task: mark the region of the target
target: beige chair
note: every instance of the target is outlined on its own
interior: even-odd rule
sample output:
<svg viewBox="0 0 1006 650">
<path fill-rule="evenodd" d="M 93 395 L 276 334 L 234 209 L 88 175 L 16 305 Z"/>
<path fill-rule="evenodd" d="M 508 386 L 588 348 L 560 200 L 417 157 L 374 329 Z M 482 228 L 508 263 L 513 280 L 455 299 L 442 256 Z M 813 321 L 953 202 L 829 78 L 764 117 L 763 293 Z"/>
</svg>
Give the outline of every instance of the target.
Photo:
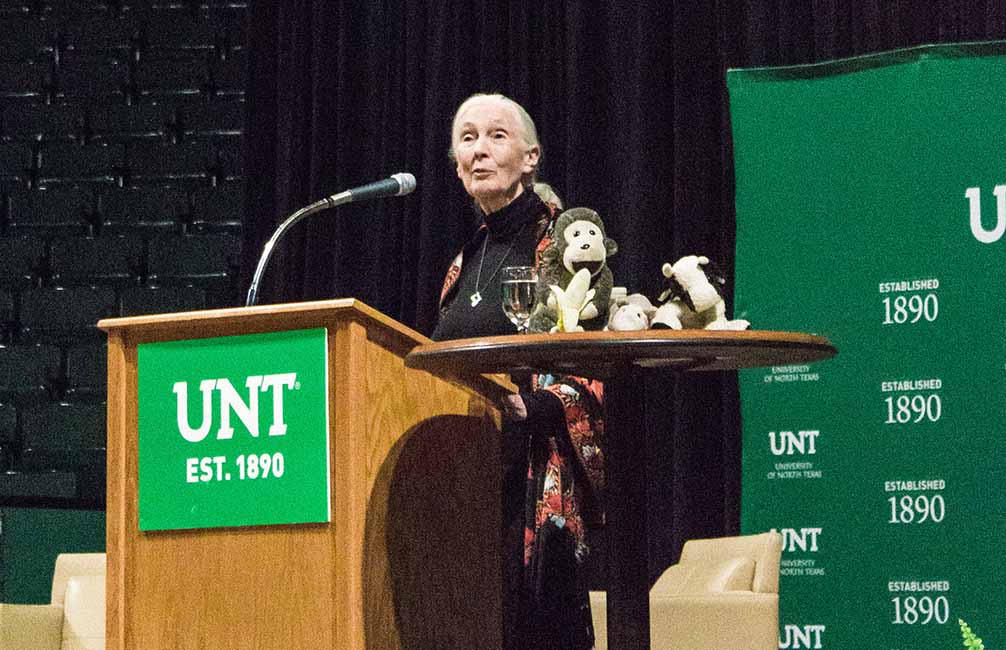
<svg viewBox="0 0 1006 650">
<path fill-rule="evenodd" d="M 57 557 L 54 573 L 50 605 L 24 605 L 0 604 L 0 650 L 105 650 L 105 580 L 106 564 L 105 553 L 89 554 L 62 554 Z"/>
<path fill-rule="evenodd" d="M 707 648 L 720 648 L 732 650 L 776 650 L 778 646 L 778 592 L 782 537 L 775 532 L 756 535 L 687 541 L 684 545 L 679 563 L 667 569 L 650 590 L 651 644 L 652 650 Z M 590 592 L 597 650 L 607 650 L 606 599 L 604 592 Z"/>
</svg>

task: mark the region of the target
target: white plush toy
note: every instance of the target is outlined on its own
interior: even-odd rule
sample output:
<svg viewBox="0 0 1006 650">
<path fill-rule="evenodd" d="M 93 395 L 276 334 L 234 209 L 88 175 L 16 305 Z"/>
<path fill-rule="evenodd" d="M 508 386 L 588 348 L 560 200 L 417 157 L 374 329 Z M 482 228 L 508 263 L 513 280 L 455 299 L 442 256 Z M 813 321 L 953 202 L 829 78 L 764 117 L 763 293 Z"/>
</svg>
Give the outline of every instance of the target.
<svg viewBox="0 0 1006 650">
<path fill-rule="evenodd" d="M 668 300 L 658 308 L 651 322 L 653 328 L 729 330 L 743 330 L 749 327 L 750 323 L 744 319 L 728 320 L 725 316 L 725 305 L 716 286 L 712 283 L 702 267 L 710 263 L 706 256 L 689 255 L 681 258 L 673 264 L 665 263 L 662 268 L 663 275 L 668 279 L 670 287 L 659 296 L 660 301 Z M 721 285 L 726 283 L 722 278 L 713 276 L 712 280 Z"/>
<path fill-rule="evenodd" d="M 624 289 L 619 295 L 614 288 L 612 294 L 615 298 L 610 309 L 610 318 L 604 329 L 610 331 L 631 331 L 644 330 L 650 328 L 650 319 L 654 316 L 656 309 L 644 295 L 638 294 L 624 295 Z"/>
</svg>

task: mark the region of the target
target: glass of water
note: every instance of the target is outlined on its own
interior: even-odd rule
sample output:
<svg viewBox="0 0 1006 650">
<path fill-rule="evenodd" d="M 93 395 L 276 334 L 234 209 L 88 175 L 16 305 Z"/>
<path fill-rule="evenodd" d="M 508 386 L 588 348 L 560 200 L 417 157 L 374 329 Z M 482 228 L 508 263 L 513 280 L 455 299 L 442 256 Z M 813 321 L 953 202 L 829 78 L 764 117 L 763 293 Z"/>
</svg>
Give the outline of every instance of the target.
<svg viewBox="0 0 1006 650">
<path fill-rule="evenodd" d="M 502 303 L 503 311 L 512 323 L 517 327 L 518 333 L 526 333 L 534 301 L 536 281 L 536 268 L 529 266 L 511 266 L 502 268 L 501 284 L 502 288 Z"/>
</svg>

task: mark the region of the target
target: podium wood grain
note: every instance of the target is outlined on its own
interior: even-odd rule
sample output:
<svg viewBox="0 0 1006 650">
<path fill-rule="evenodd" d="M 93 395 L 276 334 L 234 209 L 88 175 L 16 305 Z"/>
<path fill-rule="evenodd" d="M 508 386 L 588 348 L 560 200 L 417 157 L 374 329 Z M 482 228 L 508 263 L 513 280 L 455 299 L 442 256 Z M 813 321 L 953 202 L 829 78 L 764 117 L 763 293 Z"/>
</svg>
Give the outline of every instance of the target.
<svg viewBox="0 0 1006 650">
<path fill-rule="evenodd" d="M 427 339 L 357 301 L 343 300 L 105 320 L 98 324 L 109 333 L 108 393 L 107 640 L 109 650 L 149 648 L 206 649 L 345 648 L 349 649 L 500 648 L 500 469 L 499 415 L 490 401 L 511 388 L 503 382 L 480 377 L 452 383 L 404 366 L 404 354 Z M 331 523 L 321 524 L 140 532 L 137 505 L 137 347 L 139 343 L 310 328 L 329 328 Z"/>
</svg>

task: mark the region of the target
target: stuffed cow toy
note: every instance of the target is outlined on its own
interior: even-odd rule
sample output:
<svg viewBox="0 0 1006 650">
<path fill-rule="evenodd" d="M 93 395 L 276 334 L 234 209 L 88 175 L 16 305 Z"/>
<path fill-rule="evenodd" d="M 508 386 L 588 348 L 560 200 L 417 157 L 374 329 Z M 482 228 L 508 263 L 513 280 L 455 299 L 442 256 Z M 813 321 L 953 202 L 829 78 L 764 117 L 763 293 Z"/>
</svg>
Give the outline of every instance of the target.
<svg viewBox="0 0 1006 650">
<path fill-rule="evenodd" d="M 708 275 L 704 267 L 710 263 L 706 256 L 688 255 L 673 264 L 665 263 L 661 270 L 668 283 L 668 288 L 659 296 L 659 301 L 666 301 L 656 311 L 651 324 L 652 328 L 724 330 L 745 330 L 751 324 L 744 319 L 728 320 L 725 316 L 725 305 L 717 287 L 725 284 L 725 279 L 715 274 Z"/>
</svg>

